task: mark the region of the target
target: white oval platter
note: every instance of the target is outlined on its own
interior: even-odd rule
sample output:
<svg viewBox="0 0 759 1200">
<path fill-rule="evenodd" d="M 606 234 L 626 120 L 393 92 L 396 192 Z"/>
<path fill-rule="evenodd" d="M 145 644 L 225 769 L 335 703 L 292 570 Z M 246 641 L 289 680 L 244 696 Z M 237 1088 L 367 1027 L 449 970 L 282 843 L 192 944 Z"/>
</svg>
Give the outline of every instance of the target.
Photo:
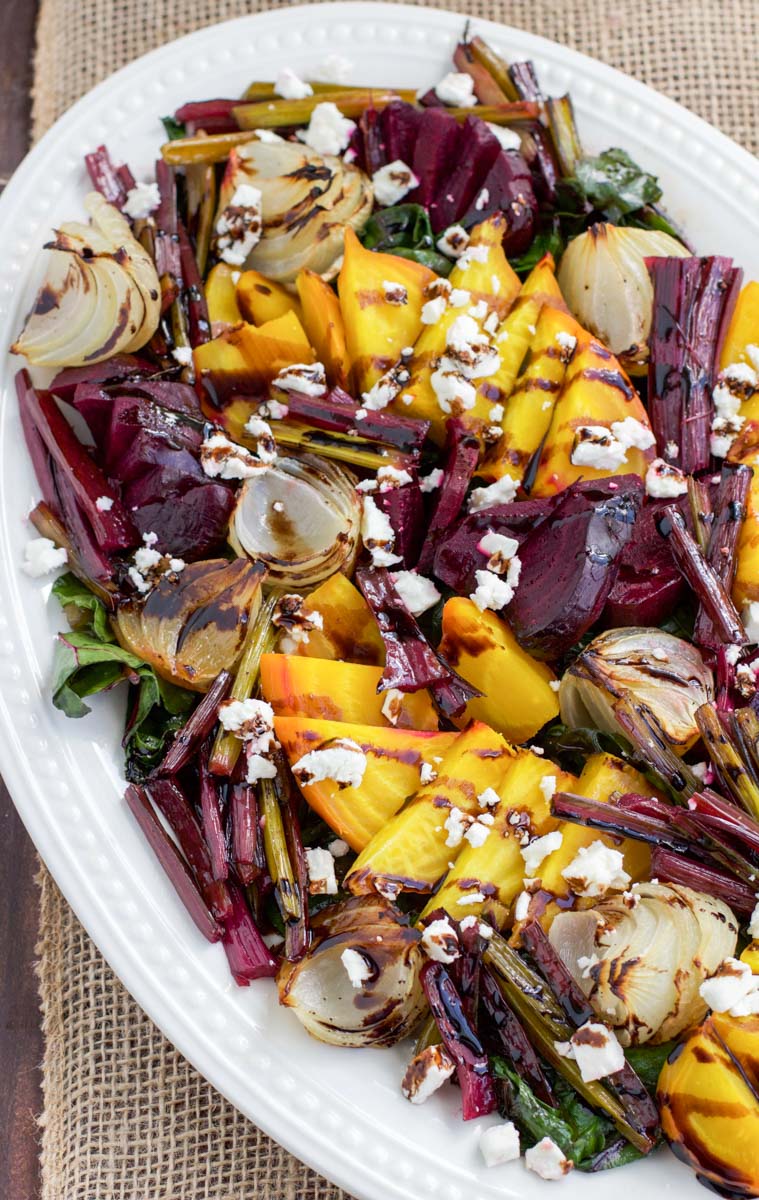
<svg viewBox="0 0 759 1200">
<path fill-rule="evenodd" d="M 179 1050 L 243 1113 L 303 1160 L 362 1200 L 470 1200 L 550 1194 L 551 1187 L 516 1164 L 488 1170 L 479 1161 L 477 1123 L 461 1123 L 454 1089 L 420 1107 L 409 1106 L 398 1090 L 406 1051 L 346 1051 L 311 1041 L 291 1015 L 279 1008 L 270 982 L 239 990 L 230 981 L 222 948 L 205 943 L 190 922 L 121 800 L 120 752 L 121 708 L 116 697 L 95 701 L 92 715 L 76 723 L 51 708 L 47 687 L 53 635 L 63 622 L 46 584 L 18 572 L 29 530 L 25 517 L 38 498 L 18 419 L 13 378 L 20 361 L 4 354 L 0 388 L 0 770 L 41 855 L 82 922 L 130 992 Z M 0 198 L 0 345 L 8 346 L 18 332 L 41 275 L 44 242 L 56 221 L 79 216 L 86 185 L 83 153 L 105 141 L 118 161 L 127 160 L 139 178 L 148 178 L 164 134 L 158 119 L 185 100 L 240 93 L 253 78 L 272 78 L 284 64 L 307 76 L 334 51 L 354 60 L 356 82 L 428 87 L 446 71 L 466 18 L 449 12 L 376 3 L 340 3 L 284 8 L 210 27 L 171 43 L 125 67 L 78 102 L 29 154 Z M 618 144 L 662 180 L 668 210 L 683 223 L 700 253 L 732 254 L 750 277 L 759 277 L 759 161 L 701 120 L 651 90 L 587 57 L 518 30 L 479 20 L 475 27 L 503 56 L 534 59 L 541 82 L 551 95 L 571 91 L 585 145 L 594 152 Z M 665 1152 L 618 1173 L 569 1176 L 560 1186 L 564 1200 L 603 1198 L 619 1187 L 649 1187 L 676 1200 L 704 1195 L 692 1174 Z"/>
</svg>

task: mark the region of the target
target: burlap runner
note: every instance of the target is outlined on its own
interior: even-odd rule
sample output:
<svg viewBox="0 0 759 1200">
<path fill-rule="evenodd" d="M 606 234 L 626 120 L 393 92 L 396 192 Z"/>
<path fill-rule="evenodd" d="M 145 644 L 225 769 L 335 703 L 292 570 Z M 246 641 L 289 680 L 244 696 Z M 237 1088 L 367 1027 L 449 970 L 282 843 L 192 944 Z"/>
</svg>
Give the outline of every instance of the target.
<svg viewBox="0 0 759 1200">
<path fill-rule="evenodd" d="M 42 1200 L 340 1200 L 345 1194 L 311 1172 L 258 1131 L 215 1092 L 166 1041 L 118 983 L 44 871 L 41 875 L 40 993 L 45 1031 Z M 687 105 L 755 152 L 759 146 L 759 0 L 493 0 L 437 0 L 437 5 L 511 23 L 576 47 L 628 72 Z M 34 135 L 39 136 L 75 99 L 118 67 L 163 42 L 200 26 L 274 5 L 253 0 L 41 0 L 34 94 Z"/>
</svg>

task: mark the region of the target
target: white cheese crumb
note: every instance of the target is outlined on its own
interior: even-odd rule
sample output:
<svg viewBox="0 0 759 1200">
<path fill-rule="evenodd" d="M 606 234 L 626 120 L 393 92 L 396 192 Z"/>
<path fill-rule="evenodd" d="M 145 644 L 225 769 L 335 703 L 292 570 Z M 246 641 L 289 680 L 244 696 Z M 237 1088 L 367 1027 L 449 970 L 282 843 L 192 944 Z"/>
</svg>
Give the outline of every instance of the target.
<svg viewBox="0 0 759 1200">
<path fill-rule="evenodd" d="M 500 804 L 500 798 L 497 792 L 491 787 L 487 787 L 484 791 L 477 796 L 478 805 L 483 809 L 495 807 Z"/>
<path fill-rule="evenodd" d="M 218 255 L 222 260 L 234 266 L 242 266 L 250 253 L 260 240 L 263 228 L 262 217 L 262 192 L 248 183 L 237 186 L 229 202 L 217 218 L 215 229 L 215 248 Z"/>
<path fill-rule="evenodd" d="M 429 325 L 436 324 L 444 314 L 447 306 L 447 302 L 446 297 L 441 295 L 426 301 L 422 307 L 421 312 L 421 320 L 422 324 Z"/>
<path fill-rule="evenodd" d="M 758 902 L 754 909 L 748 924 L 747 929 L 749 936 L 753 939 L 759 940 L 759 897 Z"/>
<path fill-rule="evenodd" d="M 382 714 L 392 726 L 396 726 L 401 714 L 404 697 L 404 693 L 396 688 L 390 688 L 385 692 L 381 710 Z"/>
<path fill-rule="evenodd" d="M 444 477 L 444 472 L 442 468 L 435 468 L 426 476 L 420 477 L 419 482 L 420 490 L 425 494 L 429 493 L 439 488 Z"/>
<path fill-rule="evenodd" d="M 744 606 L 741 616 L 745 631 L 748 638 L 751 643 L 759 643 L 759 602 L 752 601 Z"/>
<path fill-rule="evenodd" d="M 277 134 L 272 130 L 262 128 L 256 130 L 255 134 L 258 141 L 266 143 L 280 143 L 286 141 L 282 136 Z M 238 281 L 232 276 L 233 282 L 237 283 Z"/>
<path fill-rule="evenodd" d="M 430 382 L 440 408 L 444 413 L 456 416 L 474 407 L 476 400 L 476 388 L 456 369 L 437 369 L 430 375 Z"/>
<path fill-rule="evenodd" d="M 429 579 L 414 572 L 405 570 L 393 573 L 392 578 L 394 585 L 406 608 L 415 616 L 419 616 L 437 603 L 440 598 L 440 593 L 435 584 Z"/>
<path fill-rule="evenodd" d="M 273 380 L 272 387 L 286 392 L 291 391 L 298 392 L 310 396 L 318 397 L 324 395 L 327 390 L 326 370 L 323 364 L 319 362 L 309 364 L 297 363 L 282 368 Z M 270 416 L 275 417 L 275 413 L 270 409 Z"/>
<path fill-rule="evenodd" d="M 526 845 L 521 847 L 521 853 L 524 860 L 526 874 L 531 877 L 535 875 L 538 869 L 547 856 L 562 845 L 563 834 L 557 830 L 532 840 Z"/>
<path fill-rule="evenodd" d="M 385 299 L 389 303 L 399 306 L 403 306 L 408 304 L 408 293 L 406 287 L 400 283 L 390 280 L 383 280 L 382 287 Z"/>
<path fill-rule="evenodd" d="M 521 140 L 519 135 L 515 130 L 489 122 L 487 122 L 488 127 L 500 143 L 502 148 L 506 150 L 519 150 L 521 147 Z"/>
<path fill-rule="evenodd" d="M 371 979 L 373 970 L 362 953 L 348 946 L 341 954 L 341 961 L 347 973 L 353 988 L 357 990 L 362 989 L 367 981 Z"/>
<path fill-rule="evenodd" d="M 172 356 L 179 365 L 183 366 L 190 366 L 193 362 L 193 352 L 191 346 L 177 346 L 172 351 Z"/>
<path fill-rule="evenodd" d="M 328 780 L 336 783 L 341 787 L 360 787 L 367 765 L 366 755 L 356 743 L 350 739 L 340 739 L 317 750 L 310 751 L 300 758 L 292 769 L 299 783 L 305 786 Z"/>
<path fill-rule="evenodd" d="M 496 533 L 491 530 L 484 535 L 477 546 L 478 551 L 489 556 L 487 564 L 488 570 L 497 574 L 502 574 L 508 569 L 508 565 L 517 553 L 520 545 L 516 539 Z"/>
<path fill-rule="evenodd" d="M 620 851 L 608 847 L 599 838 L 588 846 L 579 848 L 577 856 L 573 860 L 561 873 L 577 896 L 598 897 L 604 895 L 611 888 L 626 888 L 630 881 L 630 877 L 624 869 L 624 858 Z"/>
<path fill-rule="evenodd" d="M 452 806 L 443 824 L 443 826 L 447 832 L 447 836 L 445 842 L 446 846 L 452 848 L 461 844 L 466 830 L 468 826 L 471 822 L 471 818 L 464 812 L 456 806 Z"/>
<path fill-rule="evenodd" d="M 274 86 L 274 93 L 281 98 L 288 100 L 299 100 L 313 95 L 313 89 L 310 84 L 302 80 L 291 67 L 284 67 L 278 73 Z"/>
<path fill-rule="evenodd" d="M 559 692 L 561 685 L 561 681 L 555 679 L 549 681 L 549 687 L 555 692 Z"/>
<path fill-rule="evenodd" d="M 702 998 L 713 1011 L 729 1013 L 734 1016 L 745 1016 L 759 1012 L 759 976 L 754 976 L 749 965 L 733 957 L 728 957 L 720 965 L 712 976 L 701 984 L 699 991 Z"/>
<path fill-rule="evenodd" d="M 488 315 L 488 307 L 487 302 L 483 299 L 481 299 L 469 308 L 468 313 L 474 320 L 481 321 Z"/>
<path fill-rule="evenodd" d="M 96 507 L 100 512 L 110 511 L 112 508 L 114 503 L 113 498 L 106 496 L 97 497 L 96 503 Z"/>
<path fill-rule="evenodd" d="M 488 188 L 483 188 L 476 198 L 474 206 L 476 211 L 480 212 L 487 207 L 490 202 L 490 194 Z"/>
<path fill-rule="evenodd" d="M 492 815 L 488 813 L 483 813 L 479 819 L 476 819 L 469 825 L 464 834 L 465 838 L 473 848 L 479 848 L 485 843 L 491 831 L 490 827 L 494 819 Z"/>
<path fill-rule="evenodd" d="M 480 891 L 474 891 L 459 897 L 457 903 L 461 906 L 466 906 L 476 904 L 485 903 L 486 899 L 485 895 Z"/>
<path fill-rule="evenodd" d="M 361 535 L 364 546 L 370 554 L 374 566 L 391 566 L 402 561 L 400 557 L 394 553 L 395 534 L 391 523 L 386 513 L 379 508 L 371 495 L 365 495 L 363 501 Z"/>
<path fill-rule="evenodd" d="M 421 945 L 428 957 L 434 961 L 449 964 L 459 957 L 460 953 L 458 936 L 456 930 L 451 924 L 447 917 L 442 917 L 431 922 L 424 928 L 421 939 Z"/>
<path fill-rule="evenodd" d="M 474 93 L 474 79 L 468 74 L 464 73 L 450 72 L 436 85 L 435 90 L 436 97 L 445 104 L 457 107 L 471 107 L 477 104 L 477 99 Z"/>
<path fill-rule="evenodd" d="M 644 451 L 654 446 L 656 440 L 650 428 L 637 419 L 627 416 L 622 421 L 612 422 L 611 431 L 614 437 L 626 448 L 635 448 Z"/>
<path fill-rule="evenodd" d="M 409 166 L 403 160 L 398 159 L 385 165 L 373 174 L 372 179 L 375 201 L 382 206 L 394 206 L 410 191 L 418 186 L 419 181 Z"/>
<path fill-rule="evenodd" d="M 434 781 L 437 777 L 437 772 L 431 764 L 423 760 L 420 766 L 420 781 L 422 785 L 426 785 Z"/>
<path fill-rule="evenodd" d="M 223 433 L 214 433 L 202 443 L 200 451 L 200 460 L 204 473 L 209 477 L 229 480 L 250 478 L 256 475 L 259 471 L 267 469 L 267 464 L 254 456 L 245 448 L 231 441 Z"/>
<path fill-rule="evenodd" d="M 309 881 L 309 893 L 314 894 L 324 894 L 333 895 L 337 893 L 338 889 L 335 872 L 334 858 L 330 851 L 322 848 L 307 848 L 305 852 L 307 869 Z"/>
<path fill-rule="evenodd" d="M 490 250 L 489 246 L 482 244 L 470 245 L 459 260 L 458 266 L 461 270 L 465 270 L 475 262 L 483 265 L 487 263 L 490 255 Z"/>
<path fill-rule="evenodd" d="M 270 425 L 258 415 L 252 415 L 245 424 L 245 431 L 256 443 L 256 455 L 261 462 L 268 464 L 273 463 L 277 457 L 276 443 Z"/>
<path fill-rule="evenodd" d="M 578 426 L 575 436 L 575 442 L 570 458 L 572 465 L 585 466 L 601 470 L 615 470 L 626 461 L 626 447 L 614 437 L 608 428 L 598 425 Z"/>
<path fill-rule="evenodd" d="M 468 232 L 460 225 L 454 225 L 447 228 L 437 241 L 436 246 L 440 253 L 450 258 L 457 259 L 464 253 L 469 244 L 470 238 Z"/>
<path fill-rule="evenodd" d="M 298 137 L 318 153 L 324 155 L 338 155 L 347 148 L 355 127 L 355 122 L 343 116 L 333 102 L 324 102 L 316 105 L 312 113 L 308 128 L 298 132 Z"/>
<path fill-rule="evenodd" d="M 551 798 L 555 795 L 557 787 L 557 777 L 554 775 L 549 775 L 542 778 L 539 784 L 540 789 L 546 802 L 550 802 Z"/>
<path fill-rule="evenodd" d="M 341 838 L 336 838 L 330 842 L 327 848 L 334 859 L 342 858 L 350 852 L 350 847 L 348 843 Z"/>
<path fill-rule="evenodd" d="M 223 729 L 249 744 L 250 750 L 255 753 L 265 754 L 271 750 L 274 739 L 273 731 L 274 725 L 274 710 L 268 702 L 254 698 L 248 698 L 244 700 L 226 700 L 220 705 L 218 715 Z"/>
<path fill-rule="evenodd" d="M 134 220 L 147 218 L 151 213 L 159 207 L 161 199 L 158 183 L 137 182 L 133 188 L 129 189 L 122 211 L 127 216 Z"/>
<path fill-rule="evenodd" d="M 550 1137 L 546 1136 L 534 1146 L 525 1151 L 525 1167 L 546 1180 L 560 1180 L 573 1168 L 573 1160 L 567 1159 L 559 1147 Z"/>
<path fill-rule="evenodd" d="M 671 499 L 687 493 L 688 487 L 687 480 L 682 471 L 658 457 L 650 465 L 647 470 L 645 479 L 646 493 L 653 498 L 664 498 Z"/>
<path fill-rule="evenodd" d="M 480 1132 L 479 1147 L 486 1166 L 491 1167 L 498 1166 L 514 1160 L 520 1158 L 520 1138 L 519 1133 L 512 1121 L 506 1121 L 500 1124 L 487 1127 Z"/>
<path fill-rule="evenodd" d="M 455 1070 L 455 1063 L 441 1044 L 427 1047 L 413 1058 L 405 1075 L 401 1087 L 403 1095 L 413 1104 L 422 1104 L 449 1079 Z"/>
<path fill-rule="evenodd" d="M 469 597 L 480 611 L 488 609 L 497 611 L 508 605 L 513 598 L 514 590 L 508 582 L 490 570 L 477 570 L 475 574 L 476 586 L 475 590 Z"/>
<path fill-rule="evenodd" d="M 50 573 L 69 561 L 66 549 L 62 547 L 56 547 L 52 540 L 44 537 L 38 537 L 27 541 L 24 551 L 24 560 L 22 564 L 22 569 L 29 577 L 38 578 Z"/>
<path fill-rule="evenodd" d="M 474 489 L 469 497 L 468 512 L 475 512 L 498 505 L 511 503 L 516 499 L 517 485 L 509 475 L 505 475 L 489 486 Z"/>
<path fill-rule="evenodd" d="M 489 412 L 489 420 L 494 423 L 500 423 L 503 419 L 505 411 L 504 404 L 498 403 L 492 406 Z"/>
<path fill-rule="evenodd" d="M 517 898 L 514 910 L 514 917 L 515 921 L 519 922 L 527 920 L 529 914 L 531 895 L 528 891 L 523 890 Z"/>
<path fill-rule="evenodd" d="M 276 778 L 277 772 L 276 766 L 272 759 L 264 755 L 257 753 L 249 753 L 246 757 L 247 772 L 246 773 L 246 781 L 249 783 L 255 783 L 262 779 L 269 779 Z"/>
<path fill-rule="evenodd" d="M 459 288 L 452 288 L 448 300 L 450 307 L 457 308 L 467 307 L 471 300 L 471 292 L 465 289 Z"/>
<path fill-rule="evenodd" d="M 556 1051 L 563 1056 L 576 1061 L 584 1082 L 590 1082 L 610 1076 L 621 1070 L 626 1065 L 623 1049 L 614 1032 L 606 1026 L 600 1023 L 588 1021 L 574 1032 L 569 1042 L 555 1042 Z"/>
</svg>

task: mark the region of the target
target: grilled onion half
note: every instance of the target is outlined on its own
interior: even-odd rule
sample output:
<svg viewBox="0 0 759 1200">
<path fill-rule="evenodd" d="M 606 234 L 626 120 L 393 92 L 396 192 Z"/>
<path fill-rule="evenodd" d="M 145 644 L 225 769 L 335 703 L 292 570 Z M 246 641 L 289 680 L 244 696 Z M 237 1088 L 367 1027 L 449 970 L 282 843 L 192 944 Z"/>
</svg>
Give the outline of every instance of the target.
<svg viewBox="0 0 759 1200">
<path fill-rule="evenodd" d="M 242 649 L 249 623 L 256 617 L 261 601 L 261 584 L 266 568 L 243 559 L 232 561 L 221 559 L 188 563 L 181 572 L 164 574 L 144 598 L 137 597 L 122 606 L 112 620 L 119 643 L 152 665 L 161 676 L 183 687 L 200 692 L 207 690 L 222 669 L 234 669 Z"/>
<path fill-rule="evenodd" d="M 629 627 L 604 632 L 590 642 L 563 676 L 559 696 L 562 722 L 573 728 L 591 726 L 610 733 L 623 732 L 617 722 L 614 710 L 615 702 L 627 700 L 636 705 L 644 705 L 656 718 L 666 738 L 676 753 L 683 754 L 699 737 L 695 711 L 713 698 L 713 678 L 698 649 L 690 643 L 654 628 Z"/>
<path fill-rule="evenodd" d="M 112 356 L 141 349 L 155 333 L 160 315 L 160 286 L 153 261 L 133 235 L 129 223 L 115 207 L 94 191 L 85 198 L 85 207 L 91 218 L 91 226 L 75 222 L 63 224 L 46 248 L 51 251 L 47 273 L 22 332 L 12 348 L 13 352 L 24 355 L 33 366 L 76 366 L 99 362 Z"/>
<path fill-rule="evenodd" d="M 246 481 L 240 490 L 230 526 L 229 542 L 238 553 L 264 563 L 268 569 L 267 584 L 297 592 L 317 585 L 338 571 L 350 572 L 358 552 L 361 517 L 361 501 L 353 474 L 344 468 L 314 455 L 305 454 L 299 457 L 280 457 L 264 471 Z"/>
<path fill-rule="evenodd" d="M 650 882 L 638 884 L 629 894 L 612 896 L 589 910 L 557 914 L 549 931 L 550 941 L 600 1016 L 616 1029 L 622 1045 L 666 1042 L 705 1017 L 707 1006 L 699 994 L 700 985 L 737 946 L 738 921 L 725 903 L 682 886 Z"/>
<path fill-rule="evenodd" d="M 378 896 L 353 897 L 320 913 L 312 922 L 313 942 L 306 956 L 296 963 L 284 961 L 277 978 L 280 1003 L 290 1007 L 309 1033 L 320 1041 L 345 1047 L 390 1046 L 413 1031 L 426 1004 L 418 975 L 421 964 L 420 935 L 390 902 Z M 366 964 L 367 980 L 360 988 L 354 987 L 341 957 L 347 949 L 356 952 Z"/>
<path fill-rule="evenodd" d="M 370 180 L 361 170 L 337 157 L 321 155 L 301 143 L 255 140 L 238 147 L 230 158 L 220 195 L 220 211 L 240 185 L 248 184 L 261 192 L 263 227 L 261 238 L 246 260 L 246 266 L 259 271 L 270 279 L 292 285 L 301 269 L 309 269 L 329 280 L 336 275 L 342 257 L 345 227 L 361 230 L 371 214 L 373 203 L 373 190 Z"/>
</svg>

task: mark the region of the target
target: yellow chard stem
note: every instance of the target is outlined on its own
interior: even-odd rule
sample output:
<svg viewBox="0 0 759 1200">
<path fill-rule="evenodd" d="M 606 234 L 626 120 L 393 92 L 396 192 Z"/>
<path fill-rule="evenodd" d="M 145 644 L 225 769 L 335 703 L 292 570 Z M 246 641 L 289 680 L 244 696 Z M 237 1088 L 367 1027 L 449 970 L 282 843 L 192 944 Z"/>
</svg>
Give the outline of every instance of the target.
<svg viewBox="0 0 759 1200">
<path fill-rule="evenodd" d="M 244 700 L 250 697 L 257 686 L 262 655 L 273 651 L 278 633 L 271 620 L 278 597 L 278 593 L 271 593 L 263 602 L 256 618 L 250 623 L 237 670 L 229 696 L 230 700 Z M 215 739 L 210 758 L 209 767 L 212 774 L 230 776 L 237 762 L 242 746 L 240 739 L 220 727 Z"/>
</svg>

